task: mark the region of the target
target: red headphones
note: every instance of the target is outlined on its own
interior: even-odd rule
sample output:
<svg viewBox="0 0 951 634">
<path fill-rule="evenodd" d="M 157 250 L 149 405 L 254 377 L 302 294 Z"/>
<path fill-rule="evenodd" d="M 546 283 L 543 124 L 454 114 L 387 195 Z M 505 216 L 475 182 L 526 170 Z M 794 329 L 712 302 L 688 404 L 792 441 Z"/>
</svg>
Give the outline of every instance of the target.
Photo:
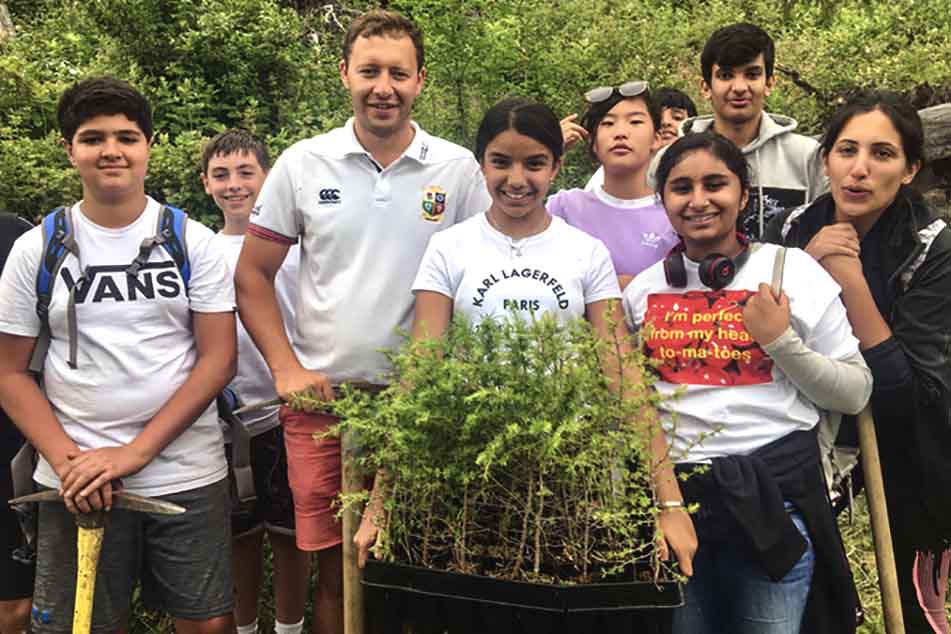
<svg viewBox="0 0 951 634">
<path fill-rule="evenodd" d="M 737 273 L 747 261 L 750 253 L 748 237 L 744 234 L 737 232 L 736 236 L 742 248 L 741 252 L 734 258 L 718 253 L 711 253 L 704 257 L 699 264 L 698 271 L 700 281 L 705 285 L 715 290 L 719 290 L 730 284 Z M 685 243 L 681 240 L 668 254 L 663 261 L 665 275 L 668 285 L 679 289 L 687 286 L 687 274 L 684 259 Z"/>
</svg>

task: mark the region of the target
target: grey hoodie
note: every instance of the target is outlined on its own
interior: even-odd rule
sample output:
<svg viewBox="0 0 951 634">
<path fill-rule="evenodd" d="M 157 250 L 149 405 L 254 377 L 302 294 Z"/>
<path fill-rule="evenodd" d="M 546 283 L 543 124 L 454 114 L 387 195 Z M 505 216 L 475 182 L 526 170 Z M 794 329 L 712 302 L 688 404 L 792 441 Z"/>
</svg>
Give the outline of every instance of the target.
<svg viewBox="0 0 951 634">
<path fill-rule="evenodd" d="M 757 241 L 769 220 L 781 211 L 811 202 L 828 189 L 816 140 L 793 132 L 798 124 L 791 117 L 763 112 L 758 136 L 742 150 L 751 166 L 752 188 L 748 203 L 738 219 L 738 229 Z M 713 127 L 713 115 L 705 115 L 687 119 L 681 124 L 680 135 L 707 131 Z M 655 186 L 655 171 L 665 147 L 652 158 L 647 180 L 651 186 Z M 586 187 L 599 186 L 604 179 L 600 167 Z"/>
</svg>

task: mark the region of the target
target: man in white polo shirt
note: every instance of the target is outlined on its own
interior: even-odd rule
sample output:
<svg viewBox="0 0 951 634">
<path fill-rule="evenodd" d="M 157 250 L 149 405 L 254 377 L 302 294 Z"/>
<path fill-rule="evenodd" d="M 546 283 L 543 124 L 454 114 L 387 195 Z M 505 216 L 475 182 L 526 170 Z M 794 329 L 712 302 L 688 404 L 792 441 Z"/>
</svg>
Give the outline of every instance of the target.
<svg viewBox="0 0 951 634">
<path fill-rule="evenodd" d="M 470 151 L 426 133 L 410 120 L 411 108 L 425 81 L 422 35 L 413 23 L 397 13 L 375 10 L 354 19 L 347 34 L 339 73 L 350 94 L 354 115 L 345 126 L 293 145 L 277 160 L 259 196 L 235 274 L 240 317 L 271 368 L 277 391 L 283 398 L 312 386 L 327 401 L 333 398 L 332 386 L 345 382 L 386 383 L 390 367 L 381 349 L 399 346 L 398 328 L 409 330 L 413 314 L 412 282 L 431 234 L 487 209 L 491 203 L 479 167 Z M 313 434 L 335 423 L 331 416 L 281 410 L 289 459 L 289 477 L 294 497 L 298 548 L 318 552 L 319 574 L 314 603 L 314 630 L 324 633 L 342 632 L 341 533 L 330 506 L 340 486 L 339 443 L 331 438 L 315 444 Z M 272 283 L 289 247 L 301 240 L 300 293 L 294 337 L 296 352 L 287 341 Z"/>
</svg>

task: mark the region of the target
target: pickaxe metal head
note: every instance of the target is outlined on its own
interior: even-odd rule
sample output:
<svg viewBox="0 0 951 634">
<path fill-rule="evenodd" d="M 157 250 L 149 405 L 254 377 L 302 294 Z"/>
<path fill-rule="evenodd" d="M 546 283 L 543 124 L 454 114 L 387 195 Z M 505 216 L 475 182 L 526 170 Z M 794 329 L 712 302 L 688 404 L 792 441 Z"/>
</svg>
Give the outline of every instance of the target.
<svg viewBox="0 0 951 634">
<path fill-rule="evenodd" d="M 120 490 L 112 493 L 113 508 L 141 512 L 173 515 L 184 513 L 186 509 L 175 504 L 130 493 Z M 56 490 L 47 490 L 9 500 L 10 505 L 29 503 L 52 502 L 62 502 L 62 497 Z"/>
</svg>

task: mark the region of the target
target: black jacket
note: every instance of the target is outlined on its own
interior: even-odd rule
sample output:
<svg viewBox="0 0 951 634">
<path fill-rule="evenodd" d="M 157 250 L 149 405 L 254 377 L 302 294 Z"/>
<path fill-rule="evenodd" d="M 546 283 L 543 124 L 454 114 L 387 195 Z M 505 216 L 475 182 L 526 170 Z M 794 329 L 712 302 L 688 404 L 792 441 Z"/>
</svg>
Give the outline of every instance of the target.
<svg viewBox="0 0 951 634">
<path fill-rule="evenodd" d="M 2 271 L 13 244 L 18 238 L 32 227 L 29 222 L 13 214 L 0 212 L 0 273 Z M 8 464 L 22 443 L 22 436 L 4 411 L 0 408 L 0 464 Z"/>
<path fill-rule="evenodd" d="M 871 402 L 876 425 L 890 514 L 902 518 L 922 549 L 937 550 L 951 539 L 951 230 L 918 196 L 902 190 L 863 241 L 863 269 L 883 317 L 892 330 L 892 338 L 862 352 L 875 380 Z M 772 220 L 764 235 L 765 241 L 803 248 L 822 227 L 834 221 L 834 202 L 828 193 L 809 205 L 785 212 Z"/>
</svg>

